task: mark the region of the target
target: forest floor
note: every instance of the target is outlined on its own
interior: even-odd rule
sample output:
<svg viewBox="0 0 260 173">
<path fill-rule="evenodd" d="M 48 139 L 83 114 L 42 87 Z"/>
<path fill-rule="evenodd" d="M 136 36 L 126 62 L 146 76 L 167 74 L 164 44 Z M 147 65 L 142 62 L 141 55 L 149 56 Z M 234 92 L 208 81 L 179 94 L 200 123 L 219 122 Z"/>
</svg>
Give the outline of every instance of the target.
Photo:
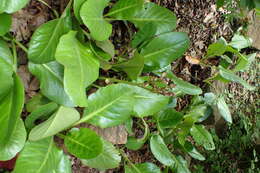
<svg viewBox="0 0 260 173">
<path fill-rule="evenodd" d="M 195 62 L 205 55 L 208 45 L 216 41 L 218 38 L 223 37 L 227 40 L 230 40 L 237 26 L 232 26 L 227 22 L 223 16 L 223 11 L 218 10 L 215 4 L 215 0 L 152 0 L 156 3 L 169 9 L 176 14 L 178 20 L 177 31 L 180 31 L 188 33 L 191 43 L 190 48 L 182 58 L 172 64 L 175 74 L 186 81 L 201 87 L 204 91 L 211 90 L 203 81 L 211 75 L 210 69 L 199 65 Z M 27 45 L 29 42 L 33 32 L 38 26 L 54 18 L 51 10 L 40 2 L 32 0 L 27 7 L 14 14 L 13 21 L 12 31 L 16 38 L 24 44 Z M 26 55 L 23 51 L 19 51 L 18 54 L 20 67 L 19 68 L 19 73 L 23 79 L 26 91 L 26 96 L 27 100 L 36 94 L 39 90 L 39 81 L 29 73 L 27 67 L 27 59 Z M 119 40 L 114 42 L 119 51 L 124 51 L 125 47 L 130 41 L 126 26 L 119 22 L 115 26 L 115 30 L 112 37 L 117 39 L 112 40 Z M 156 162 L 149 151 L 149 148 L 146 144 L 140 151 L 125 151 L 130 160 L 135 163 L 139 163 L 149 161 Z M 73 164 L 73 173 L 97 173 L 100 171 L 83 166 L 78 159 L 71 157 Z M 66 6 L 67 0 L 44 0 L 52 7 L 61 13 Z M 178 109 L 182 108 L 190 101 L 190 97 L 178 101 Z M 255 100 L 259 99 L 259 95 L 254 93 L 248 96 L 249 103 L 251 103 Z M 230 86 L 226 86 L 229 91 L 237 93 L 237 86 L 231 85 Z M 122 168 L 114 170 L 108 170 L 107 173 L 118 172 L 123 172 Z M 236 94 L 236 99 L 244 98 L 245 94 Z M 212 63 L 218 63 L 218 59 L 211 59 Z M 254 81 L 260 68 L 255 67 L 257 71 Z M 122 134 L 123 139 L 126 135 Z M 132 25 L 128 25 L 131 29 Z M 143 135 L 141 131 L 139 135 Z"/>
</svg>

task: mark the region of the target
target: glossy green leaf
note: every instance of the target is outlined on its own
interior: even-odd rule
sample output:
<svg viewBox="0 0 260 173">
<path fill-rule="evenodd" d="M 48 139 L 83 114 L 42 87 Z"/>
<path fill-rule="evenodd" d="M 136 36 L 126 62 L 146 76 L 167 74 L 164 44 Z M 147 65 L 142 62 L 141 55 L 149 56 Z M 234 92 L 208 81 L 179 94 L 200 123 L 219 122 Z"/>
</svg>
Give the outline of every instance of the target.
<svg viewBox="0 0 260 173">
<path fill-rule="evenodd" d="M 88 107 L 85 109 L 84 116 L 80 121 L 81 122 L 88 122 L 92 124 L 100 127 L 103 128 L 114 126 L 121 124 L 127 120 L 130 116 L 133 110 L 133 98 L 131 97 L 133 92 L 131 88 L 126 87 L 126 85 L 122 84 L 119 84 L 115 85 L 110 85 L 106 87 L 100 89 L 95 93 L 89 96 L 88 99 Z"/>
<path fill-rule="evenodd" d="M 129 86 L 134 92 L 133 96 L 134 98 L 134 112 L 136 116 L 140 117 L 144 117 L 158 113 L 159 111 L 167 106 L 169 99 L 169 97 L 154 93 L 142 88 L 133 86 Z"/>
<path fill-rule="evenodd" d="M 241 35 L 235 34 L 230 43 L 228 44 L 234 48 L 238 49 L 238 50 L 249 47 L 252 45 L 252 39 Z"/>
<path fill-rule="evenodd" d="M 218 99 L 217 97 L 217 107 L 221 116 L 227 121 L 227 122 L 232 123 L 232 117 L 227 104 L 226 103 L 223 97 L 219 97 Z"/>
<path fill-rule="evenodd" d="M 205 149 L 209 150 L 213 150 L 215 149 L 215 145 L 213 141 L 213 139 L 211 135 L 205 128 L 203 125 L 195 125 L 191 128 L 190 132 L 193 138 L 198 145 L 202 145 Z"/>
<path fill-rule="evenodd" d="M 92 159 L 85 160 L 81 160 L 83 164 L 89 167 L 94 168 L 101 170 L 103 170 L 115 168 L 119 166 L 121 159 L 121 157 L 117 149 L 111 143 L 104 140 L 102 140 L 103 144 L 103 151 L 96 157 Z"/>
<path fill-rule="evenodd" d="M 0 15 L 1 26 L 0 29 L 0 36 L 2 36 L 6 34 L 8 32 L 9 32 L 11 26 L 12 20 L 12 16 L 9 14 L 3 13 L 1 14 Z"/>
<path fill-rule="evenodd" d="M 13 73 L 12 65 L 11 67 L 4 59 L 0 58 L 0 82 L 1 80 L 0 89 L 0 101 L 6 96 L 12 87 L 13 83 L 12 77 Z"/>
<path fill-rule="evenodd" d="M 5 62 L 11 66 L 13 66 L 13 57 L 11 52 L 6 42 L 1 39 L 0 40 L 0 59 L 4 60 Z"/>
<path fill-rule="evenodd" d="M 112 8 L 106 16 L 110 16 L 116 18 L 114 19 L 122 20 L 127 19 L 134 16 L 135 14 L 143 8 L 144 0 L 119 0 Z"/>
<path fill-rule="evenodd" d="M 237 72 L 238 71 L 242 71 L 247 70 L 250 66 L 250 65 L 254 60 L 256 56 L 256 53 L 251 54 L 247 55 L 243 55 L 239 53 L 238 57 L 239 57 L 237 61 L 236 65 L 233 71 Z"/>
<path fill-rule="evenodd" d="M 174 166 L 175 164 L 176 163 L 172 154 L 168 149 L 161 136 L 157 135 L 155 135 L 151 137 L 150 142 L 150 148 L 155 158 L 163 164 L 167 166 Z"/>
<path fill-rule="evenodd" d="M 223 38 L 220 39 L 220 40 L 215 43 L 214 43 L 210 45 L 209 46 L 207 52 L 206 57 L 210 57 L 219 56 L 223 55 L 226 51 L 227 47 L 227 43 L 225 39 Z"/>
<path fill-rule="evenodd" d="M 67 93 L 76 105 L 84 107 L 87 106 L 86 93 L 86 87 L 93 83 L 97 79 L 99 75 L 99 62 L 95 58 L 90 49 L 86 46 L 80 43 L 76 38 L 76 31 L 70 31 L 69 33 L 61 37 L 60 42 L 57 48 L 56 54 L 56 58 L 58 62 L 65 66 L 64 75 L 64 85 L 66 93 Z"/>
<path fill-rule="evenodd" d="M 32 112 L 37 109 L 41 106 L 48 104 L 50 102 L 47 98 L 42 95 L 43 94 L 38 93 L 29 100 L 27 102 L 25 107 L 27 112 Z"/>
<path fill-rule="evenodd" d="M 185 160 L 180 156 L 176 156 L 176 166 L 175 164 L 173 171 L 175 172 L 176 170 L 176 173 L 190 173 L 190 170 L 189 172 L 187 161 Z"/>
<path fill-rule="evenodd" d="M 131 59 L 126 62 L 125 62 L 118 64 L 114 65 L 114 67 L 119 69 L 125 71 L 131 80 L 136 80 L 139 75 L 140 75 L 143 70 L 144 64 L 144 57 L 142 56 L 136 51 L 134 55 Z"/>
<path fill-rule="evenodd" d="M 250 90 L 254 90 L 256 88 L 254 87 L 249 84 L 244 80 L 233 73 L 231 70 L 225 69 L 224 68 L 220 66 L 219 70 L 220 68 L 220 71 L 219 72 L 221 76 L 222 77 L 227 80 L 238 83 L 242 84 L 246 89 Z"/>
<path fill-rule="evenodd" d="M 143 137 L 141 138 L 136 138 L 132 136 L 129 136 L 127 140 L 126 147 L 131 150 L 137 150 L 141 148 L 145 143 L 149 137 L 150 133 L 149 127 L 148 126 L 146 122 L 142 119 L 145 127 L 145 131 Z"/>
<path fill-rule="evenodd" d="M 147 162 L 145 163 L 137 164 L 133 165 L 136 167 L 134 168 L 131 166 L 126 165 L 125 168 L 125 173 L 161 173 L 160 168 L 156 166 L 156 165 L 152 163 Z"/>
<path fill-rule="evenodd" d="M 70 153 L 81 159 L 91 159 L 95 158 L 100 154 L 102 153 L 104 147 L 101 139 L 95 132 L 87 128 L 83 128 L 79 129 L 73 129 L 66 135 L 65 140 L 64 142 L 66 147 Z"/>
<path fill-rule="evenodd" d="M 201 161 L 205 160 L 205 157 L 199 153 L 196 149 L 190 142 L 186 142 L 184 146 L 183 146 L 185 151 L 193 158 L 198 159 L 196 160 L 201 160 Z"/>
<path fill-rule="evenodd" d="M 159 124 L 161 128 L 172 128 L 176 126 L 178 124 L 183 120 L 183 116 L 184 116 L 181 112 L 177 112 L 177 111 L 171 108 L 167 108 L 169 109 L 162 110 L 162 111 L 158 113 L 157 117 L 157 121 Z"/>
<path fill-rule="evenodd" d="M 154 38 L 154 39 L 141 50 L 141 55 L 143 55 L 145 59 L 145 66 L 144 71 L 147 71 L 146 72 L 160 69 L 168 65 L 173 61 L 181 57 L 189 47 L 189 39 L 186 33 L 176 32 L 172 32 L 170 33 L 166 33 Z"/>
<path fill-rule="evenodd" d="M 80 10 L 83 4 L 86 0 L 74 0 L 73 3 L 73 8 L 75 16 L 80 23 L 82 21 L 80 17 Z"/>
<path fill-rule="evenodd" d="M 61 18 L 52 20 L 47 22 L 40 26 L 34 33 L 29 44 L 28 57 L 31 62 L 38 64 L 47 63 L 51 61 L 55 60 L 55 52 L 61 36 L 67 33 L 71 28 L 66 17 L 65 18 Z"/>
<path fill-rule="evenodd" d="M 34 141 L 42 139 L 47 137 L 52 136 L 68 128 L 80 119 L 80 114 L 75 110 L 77 109 L 64 107 L 61 106 L 48 120 L 38 125 L 32 129 L 29 135 L 29 140 Z"/>
<path fill-rule="evenodd" d="M 36 109 L 30 114 L 26 117 L 25 124 L 26 128 L 30 130 L 35 126 L 35 121 L 39 119 L 44 120 L 45 120 L 51 116 L 51 114 L 52 114 L 58 109 L 58 105 L 56 103 L 50 102 L 52 103 L 49 103 L 45 105 L 40 106 Z"/>
<path fill-rule="evenodd" d="M 14 84 L 8 95 L 3 99 L 0 102 L 0 125 L 1 123 L 0 130 L 0 160 L 9 160 L 15 156 L 18 152 L 20 152 L 24 145 L 26 138 L 26 133 L 24 125 L 20 117 L 21 117 L 22 110 L 24 103 L 24 88 L 21 80 L 15 73 L 13 77 Z M 8 79 L 11 80 L 13 79 Z"/>
<path fill-rule="evenodd" d="M 9 13 L 13 13 L 19 10 L 25 6 L 29 1 L 30 0 L 1 0 L 0 5 L 0 13 L 4 12 Z"/>
<path fill-rule="evenodd" d="M 52 137 L 35 142 L 29 141 L 28 141 L 25 146 L 25 147 L 18 157 L 13 173 L 67 173 L 71 173 L 71 165 L 69 161 L 67 156 L 64 155 L 63 151 L 59 149 L 56 147 Z"/>
<path fill-rule="evenodd" d="M 170 71 L 169 73 L 168 71 L 167 77 L 169 77 L 176 85 L 176 89 L 180 90 L 181 91 L 186 94 L 193 95 L 198 95 L 202 94 L 202 92 L 201 88 L 200 88 L 185 81 L 181 79 L 176 76 Z"/>
<path fill-rule="evenodd" d="M 137 47 L 142 43 L 153 37 L 156 33 L 156 25 L 152 23 L 148 23 L 145 25 L 140 29 L 139 30 L 134 36 L 134 37 L 131 43 L 132 47 L 135 48 Z"/>
<path fill-rule="evenodd" d="M 96 41 L 96 45 L 106 53 L 108 53 L 111 57 L 111 58 L 115 56 L 115 48 L 113 44 L 110 40 L 106 40 L 104 41 Z"/>
<path fill-rule="evenodd" d="M 61 65 L 55 61 L 45 64 L 37 64 L 29 63 L 29 71 L 34 75 L 40 80 L 40 85 L 41 93 L 51 100 L 59 104 L 70 107 L 74 106 L 74 105 L 67 93 L 65 92 L 63 82 L 63 69 L 62 65 Z"/>
<path fill-rule="evenodd" d="M 177 21 L 176 17 L 173 13 L 173 12 L 168 9 L 164 7 L 162 7 L 154 3 L 148 2 L 149 3 L 145 3 L 143 10 L 142 10 L 133 17 L 128 17 L 130 18 L 126 19 L 134 23 L 137 27 L 137 28 L 142 29 L 147 23 L 151 23 L 155 25 L 156 27 L 156 34 L 161 34 L 161 33 L 173 31 L 176 27 L 176 21 Z"/>
<path fill-rule="evenodd" d="M 87 0 L 83 5 L 81 8 L 80 13 L 81 19 L 82 17 L 83 22 L 88 28 L 90 30 L 90 34 L 95 40 L 102 41 L 107 40 L 112 33 L 112 25 L 105 20 L 103 18 L 103 12 L 105 7 L 107 7 L 110 0 L 98 0 L 100 1 L 92 0 Z"/>
</svg>

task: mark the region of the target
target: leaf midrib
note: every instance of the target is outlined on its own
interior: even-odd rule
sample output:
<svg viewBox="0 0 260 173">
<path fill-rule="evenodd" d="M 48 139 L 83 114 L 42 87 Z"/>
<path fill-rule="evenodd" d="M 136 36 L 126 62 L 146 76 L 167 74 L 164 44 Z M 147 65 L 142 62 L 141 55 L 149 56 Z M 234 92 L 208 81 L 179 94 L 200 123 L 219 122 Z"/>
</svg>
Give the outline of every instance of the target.
<svg viewBox="0 0 260 173">
<path fill-rule="evenodd" d="M 51 139 L 51 141 L 48 147 L 48 149 L 43 161 L 41 165 L 40 166 L 40 167 L 36 173 L 40 173 L 42 169 L 46 163 L 48 159 L 53 146 L 53 139 Z"/>
</svg>

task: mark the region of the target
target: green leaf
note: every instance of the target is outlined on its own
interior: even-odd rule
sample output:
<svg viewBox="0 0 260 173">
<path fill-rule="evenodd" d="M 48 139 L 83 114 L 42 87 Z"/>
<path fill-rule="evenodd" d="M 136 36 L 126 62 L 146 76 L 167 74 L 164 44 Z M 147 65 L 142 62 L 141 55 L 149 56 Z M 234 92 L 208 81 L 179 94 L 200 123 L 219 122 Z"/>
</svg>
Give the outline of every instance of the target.
<svg viewBox="0 0 260 173">
<path fill-rule="evenodd" d="M 71 28 L 66 17 L 65 18 L 61 18 L 49 21 L 40 26 L 34 33 L 32 37 L 29 45 L 28 56 L 29 60 L 33 62 L 33 63 L 40 64 L 49 62 L 55 60 L 55 52 L 61 36 L 67 33 L 68 33 Z"/>
<path fill-rule="evenodd" d="M 134 112 L 137 117 L 144 117 L 158 113 L 159 111 L 167 106 L 169 99 L 169 97 L 154 93 L 142 88 L 134 86 L 127 86 L 132 88 L 134 92 L 133 96 L 134 98 Z"/>
<path fill-rule="evenodd" d="M 0 59 L 4 60 L 5 62 L 11 66 L 13 66 L 14 62 L 13 64 L 13 57 L 11 52 L 6 42 L 1 39 L 0 40 Z"/>
<path fill-rule="evenodd" d="M 183 146 L 185 151 L 192 157 L 198 160 L 204 161 L 205 159 L 205 157 L 199 153 L 196 149 L 190 142 L 186 142 L 184 146 Z"/>
<path fill-rule="evenodd" d="M 12 16 L 8 14 L 4 13 L 0 14 L 1 27 L 0 28 L 0 36 L 4 36 L 7 32 L 9 32 L 12 22 Z"/>
<path fill-rule="evenodd" d="M 106 53 L 108 53 L 111 57 L 111 58 L 115 56 L 115 48 L 112 42 L 108 40 L 104 40 L 106 41 L 96 41 L 96 45 L 100 48 Z"/>
<path fill-rule="evenodd" d="M 137 150 L 141 148 L 147 140 L 149 138 L 150 132 L 149 128 L 146 122 L 142 119 L 145 127 L 145 132 L 142 138 L 138 138 L 132 137 L 133 136 L 128 137 L 126 145 L 127 148 L 131 150 Z"/>
<path fill-rule="evenodd" d="M 185 81 L 177 77 L 170 71 L 169 71 L 167 75 L 167 77 L 169 77 L 176 85 L 176 89 L 180 90 L 181 91 L 186 94 L 193 95 L 198 95 L 202 94 L 202 92 L 201 88 L 200 88 Z"/>
<path fill-rule="evenodd" d="M 228 107 L 223 97 L 219 97 L 218 99 L 217 97 L 217 107 L 221 116 L 227 121 L 227 122 L 232 123 L 232 117 Z"/>
<path fill-rule="evenodd" d="M 35 142 L 28 141 L 25 146 L 23 150 L 20 154 L 16 162 L 16 164 L 13 173 L 57 173 L 71 173 L 71 166 L 67 156 L 64 155 L 63 151 L 59 149 L 56 147 L 52 137 Z"/>
<path fill-rule="evenodd" d="M 175 160 L 176 160 L 176 166 L 175 164 L 173 171 L 175 172 L 176 170 L 176 173 L 190 173 L 190 172 L 188 168 L 187 161 L 182 158 L 181 156 L 177 156 Z"/>
<path fill-rule="evenodd" d="M 86 0 L 74 0 L 73 2 L 73 6 L 74 14 L 78 21 L 81 22 L 82 21 L 80 17 L 80 10 L 83 4 Z"/>
<path fill-rule="evenodd" d="M 206 150 L 213 150 L 215 149 L 215 145 L 213 141 L 213 139 L 211 135 L 205 128 L 203 125 L 195 125 L 192 127 L 190 132 L 193 138 L 198 145 L 202 145 Z"/>
<path fill-rule="evenodd" d="M 233 71 L 237 72 L 238 71 L 243 71 L 247 70 L 250 66 L 250 65 L 254 60 L 256 56 L 256 53 L 251 54 L 247 55 L 244 55 L 239 53 L 238 57 L 240 58 L 238 59 L 235 67 Z"/>
<path fill-rule="evenodd" d="M 238 34 L 235 34 L 232 39 L 230 43 L 228 44 L 234 48 L 238 49 L 238 50 L 249 47 L 252 45 L 252 39 Z"/>
<path fill-rule="evenodd" d="M 99 127 L 104 128 L 115 126 L 121 124 L 127 120 L 130 116 L 133 110 L 133 97 L 131 97 L 133 93 L 133 90 L 126 85 L 122 84 L 118 84 L 116 85 L 110 85 L 106 87 L 100 88 L 97 92 L 93 94 L 88 97 L 88 107 L 85 109 L 83 118 L 81 119 L 79 123 L 82 122 L 88 122 Z"/>
<path fill-rule="evenodd" d="M 233 73 L 231 70 L 225 69 L 224 68 L 220 66 L 219 68 L 220 70 L 219 72 L 221 76 L 222 77 L 227 80 L 238 83 L 242 84 L 246 89 L 250 90 L 254 90 L 256 88 L 252 86 L 242 79 Z"/>
<path fill-rule="evenodd" d="M 189 39 L 186 33 L 176 32 L 172 32 L 170 33 L 166 33 L 154 38 L 154 39 L 141 50 L 141 55 L 143 55 L 145 59 L 145 66 L 144 71 L 148 72 L 149 71 L 157 70 L 167 66 L 168 65 L 173 61 L 177 59 L 183 55 L 188 48 L 189 46 Z"/>
<path fill-rule="evenodd" d="M 34 141 L 36 141 L 47 137 L 52 136 L 68 128 L 80 119 L 80 114 L 73 108 L 69 108 L 63 107 L 61 106 L 48 120 L 38 125 L 32 129 L 29 135 L 29 140 Z"/>
<path fill-rule="evenodd" d="M 132 47 L 135 48 L 139 46 L 142 42 L 144 42 L 149 39 L 153 37 L 156 33 L 156 28 L 155 24 L 151 23 L 148 23 L 145 25 L 140 29 L 139 30 L 134 36 L 134 37 L 131 43 Z"/>
<path fill-rule="evenodd" d="M 86 87 L 93 83 L 97 79 L 99 75 L 99 62 L 95 58 L 90 49 L 90 48 L 80 43 L 76 38 L 76 31 L 70 31 L 69 33 L 61 37 L 60 42 L 57 47 L 56 56 L 57 61 L 62 64 L 65 68 L 64 73 L 64 85 L 66 93 L 67 93 L 76 105 L 84 107 L 87 106 L 86 95 Z"/>
<path fill-rule="evenodd" d="M 45 104 L 47 105 L 42 105 L 38 107 L 30 114 L 26 117 L 25 124 L 26 128 L 30 130 L 35 126 L 35 121 L 39 119 L 44 119 L 44 120 L 46 119 L 57 110 L 58 106 L 56 103 L 50 102 L 52 103 Z"/>
<path fill-rule="evenodd" d="M 59 104 L 70 107 L 74 106 L 74 105 L 67 93 L 65 92 L 63 82 L 63 69 L 62 65 L 61 65 L 55 61 L 45 64 L 37 64 L 29 63 L 29 71 L 34 75 L 40 80 L 40 85 L 41 93 L 47 97 L 49 99 Z"/>
<path fill-rule="evenodd" d="M 225 0 L 217 0 L 216 3 L 218 8 L 222 7 L 223 5 L 224 7 Z"/>
<path fill-rule="evenodd" d="M 222 55 L 226 52 L 227 48 L 227 43 L 225 39 L 223 38 L 221 38 L 221 39 L 217 41 L 217 42 L 210 45 L 209 45 L 206 56 L 207 57 L 221 56 Z"/>
<path fill-rule="evenodd" d="M 157 121 L 159 124 L 161 128 L 172 128 L 179 124 L 183 119 L 183 115 L 184 116 L 181 112 L 177 112 L 177 111 L 171 108 L 166 108 L 168 109 L 162 110 L 162 111 L 158 113 L 157 117 Z"/>
<path fill-rule="evenodd" d="M 150 142 L 150 147 L 153 154 L 155 158 L 163 164 L 167 166 L 174 166 L 176 162 L 175 161 L 172 154 L 168 149 L 163 140 L 161 136 L 157 135 L 155 135 L 151 137 Z"/>
<path fill-rule="evenodd" d="M 125 62 L 118 64 L 114 65 L 114 67 L 119 69 L 125 71 L 131 80 L 136 80 L 138 76 L 142 73 L 144 65 L 144 57 L 142 56 L 136 51 L 134 55 L 131 59 L 126 62 Z"/>
<path fill-rule="evenodd" d="M 0 82 L 1 80 L 0 89 L 0 101 L 6 96 L 12 87 L 13 85 L 13 80 L 9 80 L 12 79 L 13 71 L 12 66 L 9 65 L 5 60 L 0 58 Z"/>
<path fill-rule="evenodd" d="M 101 170 L 112 169 L 118 167 L 120 163 L 121 159 L 121 157 L 118 151 L 111 143 L 104 140 L 102 140 L 103 144 L 103 151 L 96 157 L 92 159 L 82 160 L 81 160 L 83 164 L 89 167 L 94 168 Z"/>
<path fill-rule="evenodd" d="M 101 139 L 95 132 L 87 128 L 83 128 L 79 129 L 73 129 L 66 135 L 65 140 L 64 142 L 66 147 L 70 153 L 81 159 L 91 159 L 95 158 L 100 154 L 102 153 L 104 147 Z"/>
<path fill-rule="evenodd" d="M 92 0 L 87 0 L 83 5 L 81 8 L 80 13 L 81 19 L 82 17 L 83 22 L 88 28 L 90 30 L 90 34 L 95 40 L 102 41 L 107 40 L 112 33 L 112 25 L 105 20 L 103 18 L 103 12 L 105 7 L 107 7 L 110 0 L 98 0 L 100 1 Z"/>
<path fill-rule="evenodd" d="M 47 98 L 42 95 L 43 94 L 38 93 L 38 94 L 34 96 L 29 100 L 27 102 L 25 107 L 27 112 L 32 112 L 37 109 L 41 106 L 49 103 L 50 102 Z"/>
<path fill-rule="evenodd" d="M 161 173 L 160 168 L 156 166 L 156 165 L 152 163 L 146 162 L 147 163 L 136 164 L 134 165 L 136 169 L 135 169 L 130 166 L 126 165 L 125 168 L 125 173 Z"/>
<path fill-rule="evenodd" d="M 177 18 L 176 17 L 173 13 L 173 12 L 168 9 L 164 7 L 162 7 L 154 3 L 148 2 L 149 3 L 145 3 L 143 10 L 138 13 L 133 17 L 130 17 L 126 19 L 134 23 L 137 28 L 142 29 L 147 23 L 151 23 L 155 25 L 156 29 L 156 35 L 166 32 L 168 32 L 173 31 L 176 27 Z"/>
<path fill-rule="evenodd" d="M 25 6 L 29 1 L 30 0 L 1 0 L 0 5 L 0 13 L 4 12 L 9 13 L 13 13 L 19 10 Z"/>
<path fill-rule="evenodd" d="M 119 0 L 112 8 L 106 16 L 110 16 L 115 18 L 119 20 L 123 20 L 133 16 L 139 11 L 143 8 L 144 0 Z"/>
<path fill-rule="evenodd" d="M 14 84 L 11 90 L 7 96 L 2 100 L 0 102 L 0 125 L 1 123 L 0 130 L 0 160 L 9 160 L 15 156 L 18 152 L 20 152 L 24 145 L 26 138 L 26 133 L 24 125 L 21 119 L 21 115 L 24 103 L 24 90 L 21 79 L 15 74 L 14 74 L 13 78 Z M 11 80 L 13 79 L 8 79 Z"/>
</svg>

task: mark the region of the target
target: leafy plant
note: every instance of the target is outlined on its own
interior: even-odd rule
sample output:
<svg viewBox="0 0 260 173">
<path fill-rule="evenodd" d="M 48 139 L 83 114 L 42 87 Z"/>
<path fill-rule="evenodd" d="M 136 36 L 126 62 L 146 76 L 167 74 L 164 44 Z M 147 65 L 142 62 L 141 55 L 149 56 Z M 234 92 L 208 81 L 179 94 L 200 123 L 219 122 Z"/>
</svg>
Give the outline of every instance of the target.
<svg viewBox="0 0 260 173">
<path fill-rule="evenodd" d="M 13 173 L 35 172 L 42 173 L 50 172 L 71 173 L 71 164 L 63 150 L 55 145 L 54 136 L 64 139 L 65 147 L 70 154 L 81 159 L 83 164 L 101 170 L 119 167 L 121 160 L 121 155 L 127 161 L 124 165 L 126 173 L 137 172 L 161 172 L 159 168 L 152 163 L 135 164 L 130 161 L 121 149 L 119 149 L 88 128 L 76 128 L 79 124 L 88 123 L 101 128 L 105 128 L 125 124 L 128 130 L 132 130 L 131 122 L 134 117 L 143 122 L 145 134 L 141 139 L 129 136 L 126 147 L 137 151 L 148 141 L 152 153 L 157 160 L 170 170 L 180 173 L 190 173 L 187 162 L 182 155 L 187 154 L 198 160 L 206 160 L 196 149 L 196 146 L 202 146 L 208 150 L 214 150 L 215 146 L 211 135 L 201 123 L 212 113 L 212 106 L 217 106 L 222 116 L 231 124 L 232 120 L 228 107 L 222 97 L 209 93 L 202 95 L 201 89 L 175 76 L 167 67 L 174 61 L 180 58 L 189 47 L 189 39 L 186 33 L 172 31 L 176 28 L 176 17 L 171 11 L 156 4 L 142 0 L 120 0 L 109 6 L 110 0 L 78 0 L 70 1 L 63 13 L 59 18 L 49 21 L 37 28 L 32 37 L 28 49 L 7 33 L 10 29 L 10 15 L 5 13 L 13 13 L 25 5 L 28 1 L 17 1 L 13 0 L 8 2 L 0 1 L 0 13 L 0 18 L 4 20 L 3 27 L 0 31 L 0 78 L 2 82 L 0 88 L 0 157 L 1 161 L 9 160 L 19 154 Z M 236 35 L 229 45 L 223 40 L 210 46 L 205 60 L 214 56 L 223 56 L 225 60 L 229 59 L 223 53 L 230 52 L 240 57 L 233 71 L 228 69 L 228 65 L 225 61 L 222 66 L 217 67 L 218 71 L 208 82 L 214 79 L 237 82 L 252 90 L 251 86 L 238 77 L 233 73 L 245 69 L 250 61 L 247 57 L 241 54 L 239 50 L 249 45 L 250 41 L 241 36 Z M 29 61 L 29 71 L 40 80 L 40 94 L 33 97 L 25 106 L 26 110 L 30 113 L 23 122 L 21 115 L 24 105 L 24 89 L 20 78 L 17 74 L 17 61 L 16 44 L 22 48 L 27 53 Z M 111 22 L 116 20 L 128 25 L 128 22 L 133 23 L 137 30 L 129 44 L 131 52 L 125 54 L 121 57 L 116 55 L 113 44 L 109 39 L 112 33 L 112 26 Z M 139 76 L 145 72 L 150 72 L 161 76 L 164 71 L 168 79 L 176 85 L 174 89 L 166 88 L 176 96 L 171 97 L 159 94 L 150 83 L 145 84 L 145 79 Z M 187 94 L 193 95 L 192 103 L 181 111 L 175 110 L 174 100 Z M 100 76 L 104 70 L 109 73 L 116 72 L 124 73 L 124 80 L 113 78 L 108 75 Z M 151 131 L 147 123 L 148 116 L 155 125 L 156 130 Z M 107 86 L 99 86 L 97 81 L 105 80 Z M 87 95 L 86 91 L 96 88 L 94 93 Z M 191 144 L 191 137 L 195 141 L 196 145 Z M 223 47 L 225 51 L 219 52 L 219 47 Z M 13 52 L 9 51 L 11 44 Z M 81 115 L 78 110 L 84 110 Z M 104 13 L 108 7 L 108 12 Z"/>
</svg>

